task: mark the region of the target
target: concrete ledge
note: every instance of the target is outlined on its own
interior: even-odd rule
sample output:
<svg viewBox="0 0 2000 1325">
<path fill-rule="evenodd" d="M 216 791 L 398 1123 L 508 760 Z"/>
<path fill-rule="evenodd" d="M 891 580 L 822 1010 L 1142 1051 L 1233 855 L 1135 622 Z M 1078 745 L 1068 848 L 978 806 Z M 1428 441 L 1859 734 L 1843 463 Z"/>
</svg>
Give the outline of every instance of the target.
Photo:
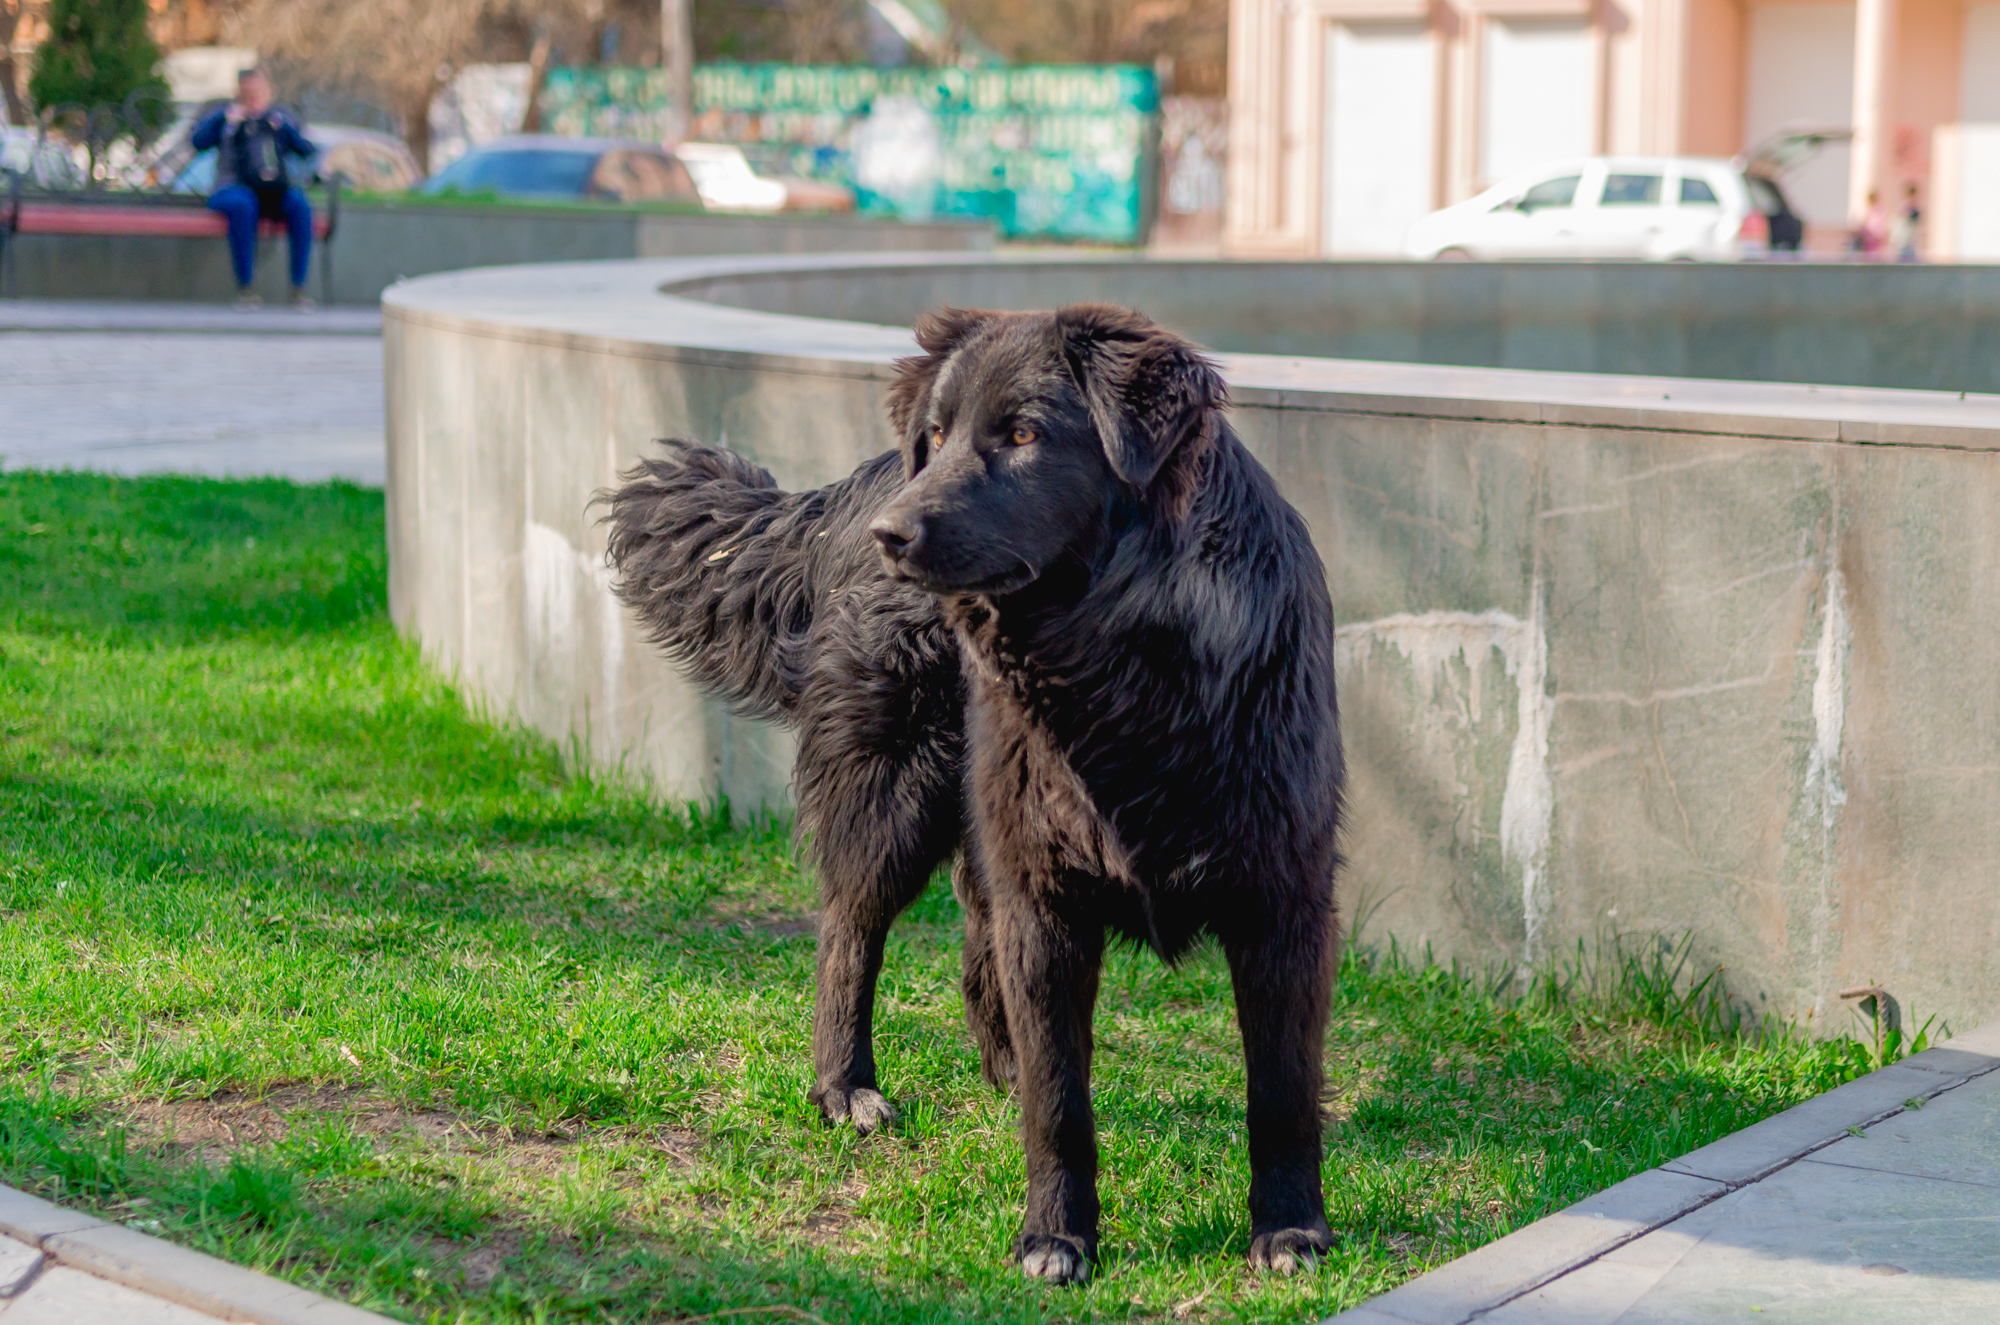
<svg viewBox="0 0 2000 1325">
<path fill-rule="evenodd" d="M 0 1186 L 0 1233 L 39 1247 L 45 1238 L 103 1226 L 105 1221 L 83 1213 L 69 1210 L 11 1188 Z"/>
<path fill-rule="evenodd" d="M 252 1325 L 390 1325 L 387 1319 L 277 1279 L 106 1221 L 61 1207 L 10 1188 L 0 1187 L 0 1232 L 38 1249 L 56 1264 L 220 1319 Z"/>
</svg>

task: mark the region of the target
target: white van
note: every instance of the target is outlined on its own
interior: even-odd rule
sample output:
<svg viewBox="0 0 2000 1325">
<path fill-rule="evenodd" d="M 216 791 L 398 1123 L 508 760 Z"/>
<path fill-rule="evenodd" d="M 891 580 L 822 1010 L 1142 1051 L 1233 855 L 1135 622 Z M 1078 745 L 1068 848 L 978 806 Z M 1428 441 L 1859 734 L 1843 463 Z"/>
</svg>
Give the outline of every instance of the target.
<svg viewBox="0 0 2000 1325">
<path fill-rule="evenodd" d="M 1735 260 L 1795 243 L 1796 220 L 1773 180 L 1747 176 L 1726 160 L 1621 156 L 1561 160 L 1512 178 L 1471 199 L 1420 218 L 1407 232 L 1403 252 L 1411 258 L 1566 258 Z"/>
</svg>

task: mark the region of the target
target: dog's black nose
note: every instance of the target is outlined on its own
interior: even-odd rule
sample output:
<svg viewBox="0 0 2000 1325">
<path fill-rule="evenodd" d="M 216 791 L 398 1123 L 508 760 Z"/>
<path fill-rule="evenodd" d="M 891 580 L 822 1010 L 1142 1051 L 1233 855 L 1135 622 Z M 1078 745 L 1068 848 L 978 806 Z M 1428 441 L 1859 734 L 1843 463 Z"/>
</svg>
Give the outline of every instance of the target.
<svg viewBox="0 0 2000 1325">
<path fill-rule="evenodd" d="M 920 523 L 906 515 L 895 513 L 885 513 L 874 521 L 869 528 L 885 553 L 892 558 L 900 559 L 909 555 L 921 540 L 923 531 Z"/>
</svg>

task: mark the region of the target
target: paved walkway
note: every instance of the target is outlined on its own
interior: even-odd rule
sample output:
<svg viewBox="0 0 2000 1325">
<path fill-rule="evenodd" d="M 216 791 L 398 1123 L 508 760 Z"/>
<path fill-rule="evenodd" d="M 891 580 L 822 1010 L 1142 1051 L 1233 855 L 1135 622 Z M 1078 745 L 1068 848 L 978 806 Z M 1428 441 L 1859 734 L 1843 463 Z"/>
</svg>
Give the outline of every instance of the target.
<svg viewBox="0 0 2000 1325">
<path fill-rule="evenodd" d="M 0 468 L 75 468 L 119 473 L 176 472 L 223 476 L 277 475 L 307 481 L 339 477 L 378 486 L 384 481 L 382 356 L 378 310 L 334 308 L 305 314 L 279 309 L 246 314 L 212 305 L 0 300 Z"/>
<path fill-rule="evenodd" d="M 1819 1325 L 1880 1325 L 2000 1322 L 2000 1023 L 1993 1023 L 1716 1142 L 1529 1226 L 1333 1320 L 1350 1325 L 1636 1325 L 1732 1320 Z"/>
<path fill-rule="evenodd" d="M 290 1284 L 0 1186 L 0 1319 L 7 1325 L 218 1325 L 222 1322 L 248 1322 L 254 1325 L 392 1325 L 386 1318 L 340 1303 Z"/>
</svg>

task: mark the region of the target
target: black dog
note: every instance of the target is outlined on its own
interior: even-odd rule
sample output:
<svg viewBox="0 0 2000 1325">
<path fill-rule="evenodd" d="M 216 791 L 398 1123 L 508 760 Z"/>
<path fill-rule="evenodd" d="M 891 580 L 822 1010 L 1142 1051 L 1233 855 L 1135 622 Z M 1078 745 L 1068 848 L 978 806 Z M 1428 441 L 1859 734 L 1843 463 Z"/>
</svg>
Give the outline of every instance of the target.
<svg viewBox="0 0 2000 1325">
<path fill-rule="evenodd" d="M 901 360 L 889 407 L 901 446 L 826 489 L 787 495 L 765 471 L 728 452 L 676 442 L 611 495 L 610 555 L 621 573 L 620 592 L 671 655 L 743 712 L 790 721 L 799 731 L 796 802 L 822 887 L 812 1096 L 827 1116 L 868 1130 L 895 1116 L 879 1088 L 871 1041 L 872 1002 L 888 927 L 961 843 L 954 881 L 967 918 L 963 960 L 965 1009 L 989 1081 L 1018 1088 L 1028 1172 L 1027 1212 L 1014 1252 L 1028 1274 L 1060 1282 L 1086 1279 L 1098 1242 L 1097 1152 L 1090 1096 L 1091 1020 L 1107 928 L 1176 959 L 1205 933 L 1218 938 L 1230 964 L 1247 1066 L 1253 1264 L 1288 1272 L 1331 1245 L 1322 1196 L 1319 1091 L 1336 933 L 1332 893 L 1343 769 L 1334 699 L 1332 615 L 1321 563 L 1300 520 L 1224 421 L 1225 384 L 1193 347 L 1127 310 L 1079 304 L 1050 314 L 947 311 L 918 325 L 922 356 Z"/>
</svg>

